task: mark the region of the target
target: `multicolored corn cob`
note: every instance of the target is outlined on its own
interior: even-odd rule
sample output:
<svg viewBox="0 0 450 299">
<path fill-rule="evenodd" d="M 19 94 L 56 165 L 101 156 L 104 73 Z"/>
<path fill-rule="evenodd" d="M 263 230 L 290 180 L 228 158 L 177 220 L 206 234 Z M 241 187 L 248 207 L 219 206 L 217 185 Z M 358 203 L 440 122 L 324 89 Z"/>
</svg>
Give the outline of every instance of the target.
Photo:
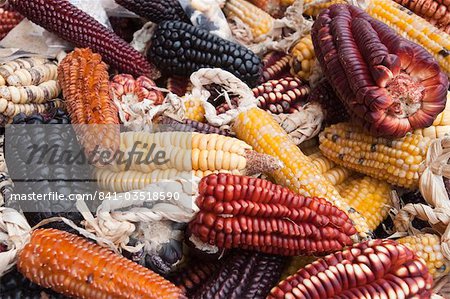
<svg viewBox="0 0 450 299">
<path fill-rule="evenodd" d="M 252 151 L 251 147 L 241 140 L 216 134 L 209 134 L 178 132 L 149 133 L 145 132 L 125 132 L 121 134 L 119 151 L 124 155 L 119 160 L 111 161 L 109 165 L 96 170 L 96 179 L 102 189 L 117 192 L 124 192 L 137 189 L 143 189 L 147 184 L 159 181 L 163 179 L 169 179 L 179 176 L 191 178 L 193 176 L 203 177 L 212 173 L 224 172 L 236 174 L 245 174 L 250 175 L 270 172 L 280 167 L 279 162 L 272 157 Z M 152 163 L 156 159 L 160 159 L 159 163 Z M 131 161 L 131 163 L 123 163 L 123 161 Z"/>
<path fill-rule="evenodd" d="M 38 229 L 33 232 L 30 241 L 19 254 L 17 267 L 20 272 L 33 282 L 62 294 L 79 298 L 103 298 L 107 297 L 114 298 L 185 298 L 181 290 L 165 279 L 144 267 L 130 261 L 125 258 L 114 253 L 109 250 L 75 235 L 53 229 Z"/>
<path fill-rule="evenodd" d="M 319 299 L 334 298 L 373 298 L 378 296 L 382 298 L 431 298 L 432 278 L 425 264 L 408 248 L 391 240 L 374 240 L 357 244 L 346 250 L 329 255 L 324 258 L 312 263 L 286 279 L 273 289 L 267 298 L 315 298 Z"/>
<path fill-rule="evenodd" d="M 251 3 L 245 0 L 226 0 L 225 5 L 223 10 L 227 18 L 231 18 L 235 17 L 240 19 L 251 31 L 254 40 L 258 40 L 260 38 L 265 36 L 271 32 L 273 28 L 274 24 L 274 18 L 263 10 L 259 8 Z"/>
<path fill-rule="evenodd" d="M 418 135 L 411 134 L 399 139 L 376 138 L 364 132 L 361 128 L 348 123 L 340 123 L 326 128 L 319 136 L 321 152 L 328 158 L 337 164 L 395 185 L 407 188 L 416 188 L 418 185 L 421 163 L 425 160 L 427 151 L 432 139 Z"/>
<path fill-rule="evenodd" d="M 416 255 L 424 260 L 428 268 L 431 275 L 435 278 L 442 277 L 443 275 L 447 275 L 450 271 L 450 262 L 443 256 L 441 246 L 441 239 L 439 236 L 432 234 L 420 234 L 403 237 L 397 240 L 397 242 L 404 245 L 416 253 Z"/>
<path fill-rule="evenodd" d="M 184 77 L 174 76 L 171 77 L 167 79 L 166 88 L 171 92 L 181 97 L 185 95 L 190 91 L 191 91 L 191 83 L 189 79 Z"/>
<path fill-rule="evenodd" d="M 290 51 L 291 58 L 289 63 L 290 65 L 290 71 L 293 76 L 297 76 L 305 80 L 309 80 L 316 62 L 316 57 L 310 33 L 300 39 L 293 47 Z"/>
<path fill-rule="evenodd" d="M 415 130 L 413 134 L 418 134 L 425 137 L 434 138 L 441 138 L 450 135 L 450 92 L 447 96 L 447 101 L 446 106 L 443 112 L 439 114 L 433 123 L 433 125 L 429 127 Z"/>
<path fill-rule="evenodd" d="M 265 299 L 270 290 L 279 280 L 284 264 L 284 258 L 278 256 L 242 251 L 234 254 L 226 258 L 222 265 L 210 278 L 203 287 L 189 298 L 196 299 L 219 298 Z"/>
<path fill-rule="evenodd" d="M 401 137 L 414 130 L 430 126 L 438 115 L 445 107 L 448 84 L 447 76 L 440 69 L 438 64 L 424 48 L 403 38 L 387 25 L 374 19 L 362 10 L 351 5 L 335 4 L 321 14 L 313 25 L 312 36 L 315 51 L 324 73 L 354 120 L 375 135 L 386 137 Z M 357 32 L 351 28 L 358 28 Z"/>
<path fill-rule="evenodd" d="M 187 119 L 183 121 L 179 121 L 167 116 L 162 116 L 153 121 L 159 125 L 157 129 L 158 131 L 163 132 L 163 131 L 168 132 L 176 131 L 181 132 L 194 132 L 206 134 L 217 134 L 227 136 L 231 136 L 230 132 L 220 129 L 211 125 L 207 123 L 198 122 L 193 120 Z"/>
<path fill-rule="evenodd" d="M 174 21 L 166 21 L 159 24 L 153 36 L 150 48 L 148 52 L 148 58 L 155 63 L 162 73 L 170 75 L 188 76 L 199 69 L 208 67 L 215 68 L 221 68 L 233 74 L 252 87 L 256 85 L 261 75 L 262 68 L 261 59 L 248 49 L 240 45 L 225 40 L 206 31 L 185 23 Z"/>
<path fill-rule="evenodd" d="M 345 107 L 339 99 L 335 93 L 332 87 L 326 79 L 323 79 L 317 83 L 317 84 L 311 91 L 310 95 L 308 98 L 308 102 L 316 102 L 320 104 L 322 108 L 325 112 L 325 119 L 324 124 L 328 125 L 350 120 L 347 112 Z"/>
<path fill-rule="evenodd" d="M 243 249 L 254 250 L 266 253 L 284 255 L 321 254 L 338 250 L 347 245 L 352 244 L 351 236 L 355 234 L 356 230 L 347 215 L 324 199 L 314 197 L 310 198 L 296 194 L 288 189 L 264 180 L 250 177 L 222 174 L 212 174 L 202 179 L 199 185 L 199 194 L 196 203 L 200 211 L 189 224 L 189 229 L 191 233 L 205 243 L 227 249 L 239 247 Z"/>
<path fill-rule="evenodd" d="M 7 7 L 1 7 L 0 10 L 0 40 L 2 39 L 13 29 L 23 20 L 23 16 L 6 6 Z"/>
<path fill-rule="evenodd" d="M 253 93 L 258 102 L 258 107 L 264 110 L 267 110 L 274 114 L 287 113 L 292 113 L 300 109 L 306 102 L 306 100 L 310 92 L 309 86 L 304 83 L 299 79 L 290 77 L 286 77 L 278 80 L 271 80 L 253 89 Z"/>
<path fill-rule="evenodd" d="M 60 64 L 58 68 L 58 75 L 69 114 L 83 145 L 88 152 L 92 151 L 97 144 L 101 144 L 105 148 L 115 149 L 116 140 L 115 140 L 119 122 L 117 108 L 110 97 L 107 66 L 102 60 L 102 57 L 98 54 L 93 53 L 90 49 L 76 49 L 68 54 Z M 90 126 L 78 126 L 80 125 L 92 125 Z"/>
<path fill-rule="evenodd" d="M 124 7 L 142 17 L 154 23 L 159 23 L 163 21 L 174 20 L 190 23 L 190 21 L 183 9 L 178 0 L 154 0 L 150 1 L 144 0 L 115 0 L 116 3 Z"/>
<path fill-rule="evenodd" d="M 284 166 L 279 170 L 275 171 L 270 174 L 275 180 L 279 184 L 286 187 L 295 192 L 308 197 L 317 197 L 324 198 L 349 215 L 359 233 L 360 237 L 364 238 L 370 236 L 370 231 L 364 219 L 346 204 L 334 186 L 330 183 L 301 151 L 290 138 L 280 125 L 266 112 L 257 108 L 253 108 L 239 114 L 234 123 L 233 130 L 239 139 L 243 140 L 252 146 L 255 150 L 272 156 L 283 162 Z"/>
<path fill-rule="evenodd" d="M 323 1 L 311 0 L 305 0 L 304 3 L 305 11 L 304 9 L 304 14 L 308 16 L 315 17 L 317 17 L 322 10 L 326 9 L 332 5 L 335 4 L 344 3 L 348 3 L 344 0 L 327 0 Z"/>
<path fill-rule="evenodd" d="M 263 66 L 262 74 L 261 78 L 259 82 L 261 84 L 266 82 L 270 80 L 274 80 L 283 78 L 288 76 L 290 68 L 289 63 L 291 56 L 285 53 L 273 51 L 268 53 L 264 56 L 262 60 Z"/>
<path fill-rule="evenodd" d="M 436 28 L 428 22 L 407 9 L 391 0 L 374 0 L 369 2 L 369 5 L 366 10 L 369 15 L 378 20 L 384 23 L 401 35 L 425 48 L 437 61 L 444 72 L 448 75 L 450 74 L 450 35 Z"/>
<path fill-rule="evenodd" d="M 9 3 L 11 7 L 30 20 L 51 32 L 81 48 L 87 47 L 100 54 L 106 62 L 120 71 L 137 77 L 143 75 L 153 79 L 157 78 L 159 75 L 153 66 L 137 51 L 129 44 L 120 38 L 112 31 L 105 27 L 86 13 L 74 6 L 70 1 L 52 0 L 11 0 Z"/>
<path fill-rule="evenodd" d="M 120 100 L 122 96 L 126 95 L 133 94 L 137 96 L 139 101 L 143 101 L 145 99 L 152 101 L 156 105 L 160 105 L 164 100 L 164 96 L 161 91 L 155 89 L 156 85 L 152 80 L 144 76 L 139 77 L 135 80 L 132 75 L 126 74 L 120 74 L 113 77 L 109 83 L 111 91 L 116 98 Z"/>
<path fill-rule="evenodd" d="M 449 13 L 450 3 L 445 0 L 423 0 L 419 1 L 405 0 L 394 0 L 399 4 L 400 4 L 426 20 L 440 29 L 447 33 L 450 33 L 450 11 Z"/>
</svg>

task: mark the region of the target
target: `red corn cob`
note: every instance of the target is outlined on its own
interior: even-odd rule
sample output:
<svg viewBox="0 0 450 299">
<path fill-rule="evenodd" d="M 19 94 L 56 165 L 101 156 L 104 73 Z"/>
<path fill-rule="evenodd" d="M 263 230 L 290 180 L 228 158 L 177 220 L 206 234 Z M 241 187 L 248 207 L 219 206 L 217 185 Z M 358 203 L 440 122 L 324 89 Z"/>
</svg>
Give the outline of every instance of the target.
<svg viewBox="0 0 450 299">
<path fill-rule="evenodd" d="M 23 20 L 23 16 L 22 16 L 18 13 L 10 9 L 7 6 L 5 7 L 0 8 L 0 40 L 4 38 L 9 32 Z"/>
<path fill-rule="evenodd" d="M 279 79 L 286 76 L 290 75 L 290 67 L 289 63 L 290 59 L 290 55 L 282 52 L 270 52 L 264 56 L 262 61 L 263 65 L 263 70 L 261 78 L 259 82 L 261 84 L 271 80 Z"/>
<path fill-rule="evenodd" d="M 236 248 L 255 250 L 266 253 L 285 255 L 316 254 L 321 254 L 341 249 L 345 246 L 352 244 L 350 237 L 355 234 L 356 230 L 346 214 L 324 199 L 312 198 L 306 198 L 293 192 L 288 189 L 265 180 L 242 176 L 223 174 L 213 174 L 202 179 L 199 185 L 199 195 L 196 202 L 201 210 L 189 224 L 190 231 L 203 242 L 225 249 Z"/>
<path fill-rule="evenodd" d="M 312 34 L 315 52 L 322 68 L 327 78 L 346 107 L 352 118 L 376 135 L 388 137 L 402 137 L 407 133 L 413 130 L 430 126 L 438 114 L 442 112 L 445 107 L 448 84 L 447 76 L 441 71 L 438 64 L 431 55 L 422 47 L 407 40 L 396 34 L 394 30 L 383 23 L 374 19 L 357 7 L 343 4 L 336 4 L 323 11 L 313 25 Z"/>
<path fill-rule="evenodd" d="M 278 80 L 271 80 L 253 89 L 253 93 L 258 101 L 258 107 L 264 110 L 267 110 L 275 114 L 286 113 L 295 113 L 296 107 L 304 105 L 311 89 L 299 79 L 290 77 L 286 77 Z"/>
<path fill-rule="evenodd" d="M 93 299 L 100 298 L 147 298 L 151 299 L 170 298 L 185 298 L 181 290 L 157 274 L 148 269 L 87 240 L 72 234 L 54 229 L 38 229 L 33 232 L 30 241 L 19 254 L 17 267 L 20 272 L 33 282 L 41 286 L 72 297 Z"/>
<path fill-rule="evenodd" d="M 124 95 L 131 94 L 135 94 L 138 98 L 140 102 L 146 99 L 153 101 L 155 105 L 160 105 L 164 100 L 164 96 L 161 91 L 154 89 L 156 85 L 152 80 L 144 76 L 134 79 L 132 75 L 126 74 L 120 74 L 115 76 L 114 76 L 110 82 L 110 88 L 114 95 L 119 99 Z"/>
<path fill-rule="evenodd" d="M 392 240 L 377 240 L 360 243 L 346 250 L 332 254 L 312 263 L 286 279 L 273 289 L 267 298 L 271 299 L 278 298 L 312 298 L 316 299 L 339 298 L 430 298 L 431 294 L 432 279 L 425 264 L 408 248 Z"/>
<path fill-rule="evenodd" d="M 159 75 L 156 69 L 140 53 L 130 46 L 127 42 L 120 38 L 112 31 L 105 27 L 90 16 L 70 3 L 70 1 L 62 0 L 10 0 L 9 2 L 13 8 L 33 22 L 56 34 L 60 37 L 74 44 L 79 47 L 90 48 L 95 52 L 100 53 L 105 61 L 122 72 L 131 74 L 137 77 L 143 75 L 147 76 L 152 79 L 156 79 Z"/>
</svg>

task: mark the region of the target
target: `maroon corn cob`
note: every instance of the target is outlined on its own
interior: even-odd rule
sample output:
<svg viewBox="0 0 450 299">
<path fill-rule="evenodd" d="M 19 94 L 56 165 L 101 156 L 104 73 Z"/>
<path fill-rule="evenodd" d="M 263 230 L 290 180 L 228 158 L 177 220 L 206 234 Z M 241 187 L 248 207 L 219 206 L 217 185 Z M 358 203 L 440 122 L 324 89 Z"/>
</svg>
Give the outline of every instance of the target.
<svg viewBox="0 0 450 299">
<path fill-rule="evenodd" d="M 275 114 L 286 113 L 293 113 L 299 106 L 303 106 L 306 102 L 306 100 L 310 92 L 310 87 L 297 78 L 287 77 L 277 80 L 271 80 L 253 89 L 253 93 L 258 101 L 258 107 L 264 110 L 267 110 Z"/>
<path fill-rule="evenodd" d="M 9 2 L 13 8 L 33 22 L 56 34 L 60 37 L 72 43 L 78 47 L 85 48 L 90 48 L 95 52 L 101 55 L 106 62 L 124 73 L 128 73 L 137 77 L 142 75 L 147 76 L 152 79 L 158 78 L 159 72 L 137 51 L 112 31 L 105 27 L 86 13 L 76 7 L 66 0 L 10 0 Z"/>
<path fill-rule="evenodd" d="M 207 123 L 198 122 L 198 121 L 187 119 L 182 122 L 176 120 L 170 117 L 162 116 L 157 119 L 157 124 L 162 125 L 158 127 L 158 131 L 170 131 L 191 132 L 195 132 L 207 134 L 217 134 L 226 136 L 230 136 L 230 133 L 224 130 L 222 130 Z"/>
<path fill-rule="evenodd" d="M 445 107 L 448 84 L 447 76 L 441 71 L 438 64 L 434 59 L 424 48 L 397 35 L 394 30 L 383 23 L 372 18 L 362 10 L 354 6 L 342 4 L 337 4 L 331 6 L 320 14 L 313 26 L 312 35 L 315 52 L 322 68 L 327 78 L 344 104 L 347 110 L 353 119 L 377 136 L 394 137 L 401 137 L 413 130 L 430 126 L 436 117 Z"/>
<path fill-rule="evenodd" d="M 348 121 L 349 117 L 347 112 L 344 106 L 339 99 L 335 93 L 332 87 L 326 79 L 322 79 L 312 90 L 308 98 L 308 102 L 316 102 L 320 104 L 325 112 L 325 118 L 324 123 L 328 125 L 334 124 L 342 122 Z"/>
<path fill-rule="evenodd" d="M 183 9 L 178 0 L 115 0 L 116 3 L 124 7 L 142 17 L 154 23 L 159 23 L 163 21 L 171 20 L 182 21 L 190 24 L 190 21 Z"/>
<path fill-rule="evenodd" d="M 430 298 L 431 294 L 432 278 L 425 264 L 408 248 L 392 240 L 377 240 L 360 243 L 346 250 L 329 255 L 301 269 L 295 274 L 287 278 L 271 291 L 267 299 L 282 298 L 312 298 L 316 299 L 339 298 Z"/>
<path fill-rule="evenodd" d="M 190 232 L 204 242 L 224 249 L 239 248 L 258 251 L 271 254 L 289 255 L 312 254 L 321 254 L 341 249 L 345 246 L 352 244 L 350 237 L 355 234 L 356 230 L 346 214 L 324 199 L 312 198 L 306 198 L 293 192 L 288 189 L 272 183 L 266 180 L 242 176 L 223 174 L 213 174 L 202 179 L 199 185 L 199 195 L 196 201 L 200 211 L 189 224 Z"/>
<path fill-rule="evenodd" d="M 23 20 L 23 16 L 22 16 L 18 13 L 12 10 L 7 6 L 5 7 L 1 7 L 0 10 L 0 40 L 4 38 L 9 32 Z"/>
<path fill-rule="evenodd" d="M 274 51 L 275 52 L 270 52 L 266 54 L 263 58 L 262 62 L 263 64 L 263 68 L 262 75 L 259 82 L 261 84 L 271 80 L 279 79 L 283 77 L 289 76 L 290 72 L 290 67 L 289 63 L 290 59 L 290 55 L 282 52 L 278 52 Z"/>
<path fill-rule="evenodd" d="M 191 84 L 189 79 L 184 77 L 173 76 L 169 78 L 168 77 L 166 88 L 173 93 L 181 97 L 185 95 L 190 89 L 190 84 Z"/>
<path fill-rule="evenodd" d="M 225 259 L 221 268 L 217 271 L 214 274 L 204 286 L 189 298 L 196 299 L 223 298 L 256 299 L 264 299 L 267 295 L 272 287 L 279 281 L 284 264 L 284 259 L 283 257 L 251 252 L 238 252 Z"/>
</svg>

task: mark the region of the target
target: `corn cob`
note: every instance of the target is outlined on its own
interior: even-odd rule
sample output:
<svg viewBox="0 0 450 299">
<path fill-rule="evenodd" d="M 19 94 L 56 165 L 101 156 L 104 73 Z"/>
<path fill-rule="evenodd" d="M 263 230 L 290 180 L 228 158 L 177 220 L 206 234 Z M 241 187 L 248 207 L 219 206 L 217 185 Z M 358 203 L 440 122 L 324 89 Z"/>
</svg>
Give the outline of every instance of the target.
<svg viewBox="0 0 450 299">
<path fill-rule="evenodd" d="M 47 81 L 53 80 L 57 80 L 57 65 L 53 63 L 44 63 L 46 64 L 39 65 L 26 69 L 22 68 L 17 70 L 5 79 L 10 86 L 17 86 L 38 85 Z"/>
<path fill-rule="evenodd" d="M 314 48 L 312 42 L 311 35 L 309 34 L 306 36 L 301 38 L 293 47 L 290 51 L 291 57 L 289 64 L 290 64 L 290 71 L 293 76 L 297 76 L 305 80 L 309 80 L 310 77 L 315 64 L 316 54 L 315 56 Z"/>
<path fill-rule="evenodd" d="M 0 85 L 5 85 L 8 77 L 14 75 L 15 72 L 24 69 L 29 69 L 49 63 L 48 59 L 41 57 L 32 57 L 28 58 L 21 58 L 12 60 L 5 63 L 1 64 L 0 69 Z"/>
<path fill-rule="evenodd" d="M 169 20 L 175 20 L 190 23 L 190 21 L 183 9 L 178 0 L 154 0 L 150 1 L 142 0 L 115 0 L 116 3 L 124 7 L 142 17 L 154 23 L 158 23 Z"/>
<path fill-rule="evenodd" d="M 443 256 L 441 248 L 441 240 L 439 236 L 432 234 L 424 234 L 420 233 L 422 234 L 408 236 L 398 239 L 397 242 L 404 245 L 414 252 L 416 253 L 416 255 L 424 260 L 429 270 L 431 275 L 436 278 L 446 275 L 450 272 L 450 262 Z"/>
<path fill-rule="evenodd" d="M 400 4 L 431 23 L 440 29 L 445 28 L 450 24 L 450 15 L 449 8 L 450 4 L 448 1 L 438 0 L 423 0 L 419 1 L 403 0 L 394 0 L 399 4 Z"/>
<path fill-rule="evenodd" d="M 11 119 L 15 116 L 21 113 L 28 115 L 35 113 L 43 113 L 50 110 L 57 108 L 64 108 L 64 102 L 57 98 L 51 100 L 44 103 L 39 103 L 17 104 L 10 101 L 5 100 L 7 99 L 0 98 L 0 113 L 5 116 Z"/>
<path fill-rule="evenodd" d="M 176 21 L 167 21 L 159 24 L 153 36 L 151 46 L 148 52 L 148 58 L 153 61 L 162 72 L 168 75 L 188 76 L 201 68 L 221 68 L 233 74 L 249 85 L 254 86 L 260 78 L 262 68 L 261 61 L 255 54 L 246 48 L 237 44 L 227 41 L 208 32 L 188 24 Z"/>
<path fill-rule="evenodd" d="M 411 134 L 399 139 L 392 140 L 384 138 L 376 138 L 366 133 L 359 127 L 346 123 L 340 123 L 326 128 L 319 136 L 321 152 L 328 158 L 337 164 L 395 185 L 407 188 L 418 188 L 419 175 L 420 171 L 421 163 L 425 160 L 428 147 L 432 139 L 418 135 Z"/>
<path fill-rule="evenodd" d="M 185 298 L 181 290 L 155 273 L 112 252 L 107 249 L 74 235 L 53 229 L 38 229 L 33 232 L 30 241 L 19 254 L 17 267 L 20 272 L 33 282 L 46 288 L 50 288 L 65 295 L 81 298 Z"/>
<path fill-rule="evenodd" d="M 326 9 L 332 5 L 335 4 L 344 3 L 348 3 L 344 0 L 328 0 L 324 1 L 310 0 L 305 0 L 304 3 L 305 11 L 304 9 L 304 14 L 308 16 L 315 17 L 317 17 L 322 10 Z"/>
<path fill-rule="evenodd" d="M 185 100 L 184 104 L 185 110 L 185 115 L 184 113 L 185 118 L 199 122 L 206 122 L 205 115 L 205 110 L 202 102 L 199 98 L 189 97 Z"/>
<path fill-rule="evenodd" d="M 272 80 L 280 79 L 289 75 L 289 67 L 290 55 L 282 52 L 278 52 L 274 51 L 275 52 L 270 52 L 265 55 L 262 60 L 263 67 L 262 74 L 261 78 L 259 82 L 261 84 L 266 82 Z"/>
<path fill-rule="evenodd" d="M 242 251 L 234 254 L 226 259 L 220 269 L 210 278 L 206 284 L 191 297 L 193 299 L 221 298 L 265 299 L 271 288 L 276 284 L 280 277 L 284 261 L 282 257 Z"/>
<path fill-rule="evenodd" d="M 368 7 L 366 10 L 369 15 L 378 20 L 387 24 L 399 34 L 416 43 L 424 47 L 427 51 L 431 53 L 438 62 L 443 71 L 450 75 L 450 36 L 446 33 L 436 28 L 425 20 L 418 16 L 412 13 L 407 9 L 391 0 L 374 0 L 369 3 Z"/>
<path fill-rule="evenodd" d="M 282 161 L 284 165 L 282 169 L 272 172 L 271 175 L 277 183 L 287 187 L 293 191 L 305 196 L 311 196 L 324 198 L 328 200 L 337 207 L 347 213 L 354 223 L 362 238 L 368 237 L 370 233 L 365 220 L 345 203 L 335 188 L 326 178 L 321 175 L 319 170 L 311 164 L 311 159 L 304 155 L 301 151 L 292 141 L 280 125 L 266 112 L 257 108 L 253 108 L 241 113 L 236 118 L 233 129 L 239 139 L 243 140 L 249 144 L 256 150 L 262 153 L 268 154 Z"/>
<path fill-rule="evenodd" d="M 284 8 L 281 4 L 281 0 L 249 0 L 249 2 L 253 4 L 259 8 L 263 10 L 275 18 L 281 18 L 283 14 L 284 10 Z"/>
<path fill-rule="evenodd" d="M 0 8 L 0 40 L 2 39 L 13 29 L 23 20 L 23 16 L 7 7 L 4 7 Z"/>
<path fill-rule="evenodd" d="M 270 33 L 273 28 L 274 24 L 274 18 L 263 10 L 259 8 L 251 3 L 245 0 L 227 0 L 223 10 L 227 18 L 231 18 L 235 17 L 239 19 L 246 24 L 251 31 L 254 39 L 256 40 Z"/>
<path fill-rule="evenodd" d="M 23 104 L 34 103 L 41 104 L 49 101 L 57 97 L 61 92 L 59 84 L 56 80 L 51 80 L 42 83 L 37 86 L 33 85 L 27 86 L 0 86 L 0 97 L 6 101 L 10 101 L 16 104 Z"/>
<path fill-rule="evenodd" d="M 109 18 L 114 33 L 130 44 L 133 40 L 134 33 L 142 29 L 146 22 L 140 18 L 133 18 L 118 16 L 114 16 L 110 15 Z"/>
<path fill-rule="evenodd" d="M 213 174 L 202 179 L 199 185 L 199 195 L 195 201 L 200 211 L 189 224 L 189 231 L 203 242 L 222 248 L 228 249 L 237 247 L 248 250 L 256 250 L 264 253 L 284 255 L 321 254 L 337 250 L 352 243 L 350 237 L 357 232 L 347 215 L 324 199 L 304 197 L 285 188 L 265 180 L 255 178 L 222 174 Z"/>
<path fill-rule="evenodd" d="M 13 8 L 31 21 L 43 27 L 49 31 L 70 42 L 79 47 L 88 47 L 97 53 L 101 54 L 104 60 L 109 64 L 122 72 L 131 74 L 135 76 L 145 75 L 153 79 L 159 77 L 155 69 L 144 57 L 126 42 L 120 38 L 112 31 L 105 27 L 86 13 L 74 6 L 70 1 L 50 0 L 12 0 L 8 2 Z"/>
<path fill-rule="evenodd" d="M 310 92 L 310 88 L 300 80 L 295 78 L 287 77 L 279 80 L 271 80 L 253 89 L 253 93 L 258 102 L 257 103 L 258 107 L 264 110 L 267 110 L 275 114 L 286 113 L 292 113 L 301 108 L 306 103 L 306 99 Z"/>
<path fill-rule="evenodd" d="M 156 119 L 156 123 L 159 125 L 157 129 L 160 132 L 166 131 L 193 132 L 208 134 L 215 134 L 227 136 L 230 136 L 230 132 L 223 130 L 208 124 L 209 123 L 203 123 L 187 119 L 183 121 L 179 121 L 167 116 L 162 116 Z"/>
<path fill-rule="evenodd" d="M 110 88 L 114 96 L 120 99 L 125 95 L 130 94 L 135 94 L 138 98 L 139 101 L 143 101 L 145 99 L 152 101 L 156 105 L 160 105 L 164 100 L 164 96 L 161 91 L 155 89 L 156 85 L 152 80 L 144 76 L 139 77 L 135 80 L 132 75 L 125 74 L 121 74 L 113 77 L 110 83 Z"/>
<path fill-rule="evenodd" d="M 344 104 L 354 120 L 375 135 L 385 137 L 402 137 L 413 130 L 430 126 L 439 113 L 444 110 L 448 85 L 448 78 L 440 69 L 438 64 L 424 48 L 403 38 L 392 29 L 383 23 L 374 19 L 362 10 L 353 6 L 341 4 L 335 4 L 319 16 L 312 29 L 312 34 L 315 51 L 322 68 L 327 78 Z M 335 19 L 336 27 L 330 28 L 330 18 Z M 358 28 L 358 33 L 351 29 Z"/>
<path fill-rule="evenodd" d="M 116 142 L 115 138 L 119 128 L 115 125 L 119 123 L 117 109 L 114 103 L 110 98 L 107 67 L 99 54 L 95 54 L 89 49 L 76 49 L 67 55 L 58 67 L 58 76 L 71 120 L 72 124 L 76 124 L 75 128 L 86 151 L 91 152 L 97 144 L 101 143 L 103 148 L 114 149 Z M 78 126 L 80 125 L 97 125 L 95 126 Z"/>
<path fill-rule="evenodd" d="M 191 83 L 189 79 L 182 77 L 177 76 L 173 76 L 169 78 L 168 77 L 166 88 L 171 92 L 181 97 L 188 93 L 191 89 Z"/>
<path fill-rule="evenodd" d="M 327 80 L 323 79 L 324 80 L 319 81 L 317 85 L 312 89 L 307 101 L 311 102 L 316 102 L 320 104 L 322 108 L 325 112 L 325 118 L 324 125 L 334 124 L 339 122 L 348 121 L 349 117 L 345 107 L 339 99 L 335 93 L 333 89 Z"/>
<path fill-rule="evenodd" d="M 352 171 L 346 168 L 337 165 L 333 162 L 324 156 L 320 152 L 309 155 L 309 157 L 314 165 L 318 168 L 321 174 L 334 186 L 340 185 L 353 175 Z M 347 203 L 348 199 L 341 195 Z"/>
<path fill-rule="evenodd" d="M 425 137 L 434 138 L 441 138 L 450 135 L 450 93 L 448 93 L 446 106 L 443 112 L 439 114 L 433 123 L 433 125 L 427 128 L 421 129 L 414 130 L 414 134 L 418 134 Z"/>
<path fill-rule="evenodd" d="M 374 240 L 357 244 L 350 248 L 327 256 L 305 267 L 283 281 L 273 289 L 267 298 L 315 298 L 319 299 L 336 298 L 431 298 L 432 278 L 425 264 L 408 248 L 391 240 Z"/>
</svg>

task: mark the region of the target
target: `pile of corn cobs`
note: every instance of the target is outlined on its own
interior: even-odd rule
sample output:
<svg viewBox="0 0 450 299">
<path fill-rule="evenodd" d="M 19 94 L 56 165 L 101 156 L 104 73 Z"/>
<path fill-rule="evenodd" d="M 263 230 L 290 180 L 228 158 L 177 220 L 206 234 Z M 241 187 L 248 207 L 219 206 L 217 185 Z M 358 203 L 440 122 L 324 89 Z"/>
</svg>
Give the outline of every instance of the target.
<svg viewBox="0 0 450 299">
<path fill-rule="evenodd" d="M 9 0 L 1 10 L 1 39 L 25 18 L 73 45 L 64 58 L 51 59 L 37 53 L 9 59 L 0 65 L 0 114 L 3 127 L 27 129 L 25 134 L 13 141 L 6 158 L 0 153 L 0 243 L 0 298 L 226 298 L 429 298 L 440 295 L 447 298 L 450 266 L 447 230 L 450 217 L 447 171 L 450 127 L 450 108 L 447 104 L 450 68 L 450 2 L 438 0 L 422 1 L 367 0 L 361 8 L 347 4 L 345 0 L 227 0 L 215 9 L 199 6 L 197 1 L 159 0 L 114 0 L 124 9 L 136 14 L 136 18 L 110 16 L 111 30 L 67 0 Z M 89 165 L 54 166 L 49 160 L 32 170 L 22 145 L 42 142 L 99 159 Z M 17 193 L 65 194 L 114 194 L 112 201 L 100 197 L 84 206 L 78 201 L 61 201 L 57 206 L 37 201 L 32 212 L 25 203 L 7 200 Z M 228 40 L 197 26 L 198 20 L 221 9 L 235 36 Z M 276 47 L 275 34 L 289 40 L 291 34 L 276 27 L 288 23 L 292 14 L 304 21 L 297 40 L 282 49 Z M 132 155 L 137 143 L 142 155 L 150 144 L 167 155 L 164 164 L 141 164 Z M 120 150 L 129 165 L 95 156 L 98 149 L 113 153 Z M 17 243 L 10 214 L 28 224 L 20 226 L 27 231 Z M 178 203 L 154 203 L 159 199 L 175 189 L 181 197 Z M 144 52 L 137 51 L 129 41 L 149 34 Z M 263 41 L 266 47 L 257 53 L 250 50 Z"/>
</svg>

